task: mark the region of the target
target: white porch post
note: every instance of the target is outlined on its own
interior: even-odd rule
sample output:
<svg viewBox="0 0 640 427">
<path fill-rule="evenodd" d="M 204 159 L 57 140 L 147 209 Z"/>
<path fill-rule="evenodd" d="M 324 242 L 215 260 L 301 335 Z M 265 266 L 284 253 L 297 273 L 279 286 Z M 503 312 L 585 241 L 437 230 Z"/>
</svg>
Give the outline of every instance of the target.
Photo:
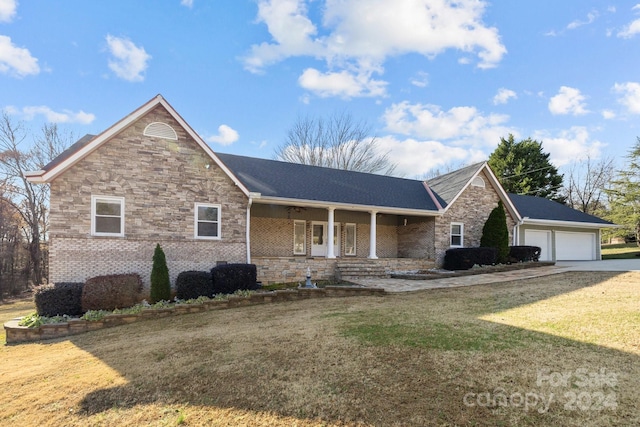
<svg viewBox="0 0 640 427">
<path fill-rule="evenodd" d="M 332 259 L 336 258 L 334 248 L 334 212 L 335 208 L 329 207 L 328 212 L 327 247 L 327 258 Z"/>
<path fill-rule="evenodd" d="M 376 219 L 377 211 L 371 211 L 370 228 L 370 243 L 369 254 L 368 258 L 373 259 L 377 259 L 376 251 L 377 241 L 376 243 L 377 237 L 377 223 Z"/>
</svg>

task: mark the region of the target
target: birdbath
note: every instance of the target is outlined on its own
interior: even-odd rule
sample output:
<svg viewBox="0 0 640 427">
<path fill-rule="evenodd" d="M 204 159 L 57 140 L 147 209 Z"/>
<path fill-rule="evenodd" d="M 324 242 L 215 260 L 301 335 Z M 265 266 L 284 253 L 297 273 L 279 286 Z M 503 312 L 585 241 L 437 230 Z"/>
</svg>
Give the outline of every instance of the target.
<svg viewBox="0 0 640 427">
<path fill-rule="evenodd" d="M 304 287 L 307 288 L 317 288 L 316 284 L 313 284 L 311 281 L 311 272 L 309 267 L 307 268 L 306 277 L 306 282 Z"/>
</svg>

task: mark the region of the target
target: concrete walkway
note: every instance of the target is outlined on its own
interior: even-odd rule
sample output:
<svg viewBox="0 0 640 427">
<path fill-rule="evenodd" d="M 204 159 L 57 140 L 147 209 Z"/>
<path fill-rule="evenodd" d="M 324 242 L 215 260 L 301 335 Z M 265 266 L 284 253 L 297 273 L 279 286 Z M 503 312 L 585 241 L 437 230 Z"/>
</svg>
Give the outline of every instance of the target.
<svg viewBox="0 0 640 427">
<path fill-rule="evenodd" d="M 636 260 L 618 260 L 559 262 L 554 266 L 539 267 L 503 272 L 454 277 L 444 277 L 440 279 L 420 280 L 398 279 L 359 279 L 353 281 L 358 284 L 367 287 L 382 288 L 389 293 L 400 292 L 410 292 L 431 289 L 461 287 L 525 279 L 557 274 L 568 271 L 640 271 L 640 259 Z"/>
</svg>

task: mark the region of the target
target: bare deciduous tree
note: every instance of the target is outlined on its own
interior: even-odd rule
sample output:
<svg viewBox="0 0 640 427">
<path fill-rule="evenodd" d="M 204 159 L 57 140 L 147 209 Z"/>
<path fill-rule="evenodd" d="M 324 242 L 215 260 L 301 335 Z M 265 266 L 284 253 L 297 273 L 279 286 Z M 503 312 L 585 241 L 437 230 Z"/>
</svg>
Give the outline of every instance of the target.
<svg viewBox="0 0 640 427">
<path fill-rule="evenodd" d="M 598 161 L 595 161 L 589 157 L 581 161 L 575 162 L 571 165 L 564 189 L 567 204 L 573 208 L 589 214 L 595 215 L 601 213 L 604 207 L 605 197 L 605 190 L 609 185 L 613 178 L 615 173 L 615 166 L 613 158 L 604 158 Z"/>
<path fill-rule="evenodd" d="M 277 159 L 289 162 L 363 172 L 392 175 L 397 167 L 391 162 L 387 153 L 380 152 L 377 138 L 370 135 L 371 127 L 364 122 L 356 122 L 349 113 L 332 114 L 326 119 L 321 118 L 299 117 L 287 134 L 285 142 L 275 150 L 275 155 Z"/>
<path fill-rule="evenodd" d="M 49 186 L 29 182 L 25 176 L 25 172 L 41 169 L 47 163 L 65 149 L 73 139 L 73 133 L 61 135 L 56 124 L 43 125 L 42 136 L 33 138 L 32 146 L 26 148 L 27 132 L 22 122 L 14 123 L 6 112 L 3 112 L 0 122 L 0 170 L 3 174 L 2 181 L 5 192 L 5 199 L 23 219 L 23 232 L 27 245 L 29 256 L 29 267 L 32 281 L 35 285 L 42 283 L 45 274 L 44 261 L 42 253 L 42 244 L 46 239 L 46 230 L 48 219 Z"/>
</svg>

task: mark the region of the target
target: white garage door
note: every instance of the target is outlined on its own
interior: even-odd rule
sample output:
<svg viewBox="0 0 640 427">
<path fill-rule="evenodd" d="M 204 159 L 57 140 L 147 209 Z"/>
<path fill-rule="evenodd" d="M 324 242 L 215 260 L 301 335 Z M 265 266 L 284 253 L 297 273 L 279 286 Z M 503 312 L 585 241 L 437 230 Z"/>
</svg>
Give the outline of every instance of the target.
<svg viewBox="0 0 640 427">
<path fill-rule="evenodd" d="M 564 232 L 556 232 L 556 258 L 558 261 L 567 260 L 596 260 L 596 233 Z"/>
<path fill-rule="evenodd" d="M 540 261 L 551 261 L 551 232 L 547 230 L 525 230 L 525 245 L 532 246 L 537 246 L 541 248 Z"/>
</svg>

